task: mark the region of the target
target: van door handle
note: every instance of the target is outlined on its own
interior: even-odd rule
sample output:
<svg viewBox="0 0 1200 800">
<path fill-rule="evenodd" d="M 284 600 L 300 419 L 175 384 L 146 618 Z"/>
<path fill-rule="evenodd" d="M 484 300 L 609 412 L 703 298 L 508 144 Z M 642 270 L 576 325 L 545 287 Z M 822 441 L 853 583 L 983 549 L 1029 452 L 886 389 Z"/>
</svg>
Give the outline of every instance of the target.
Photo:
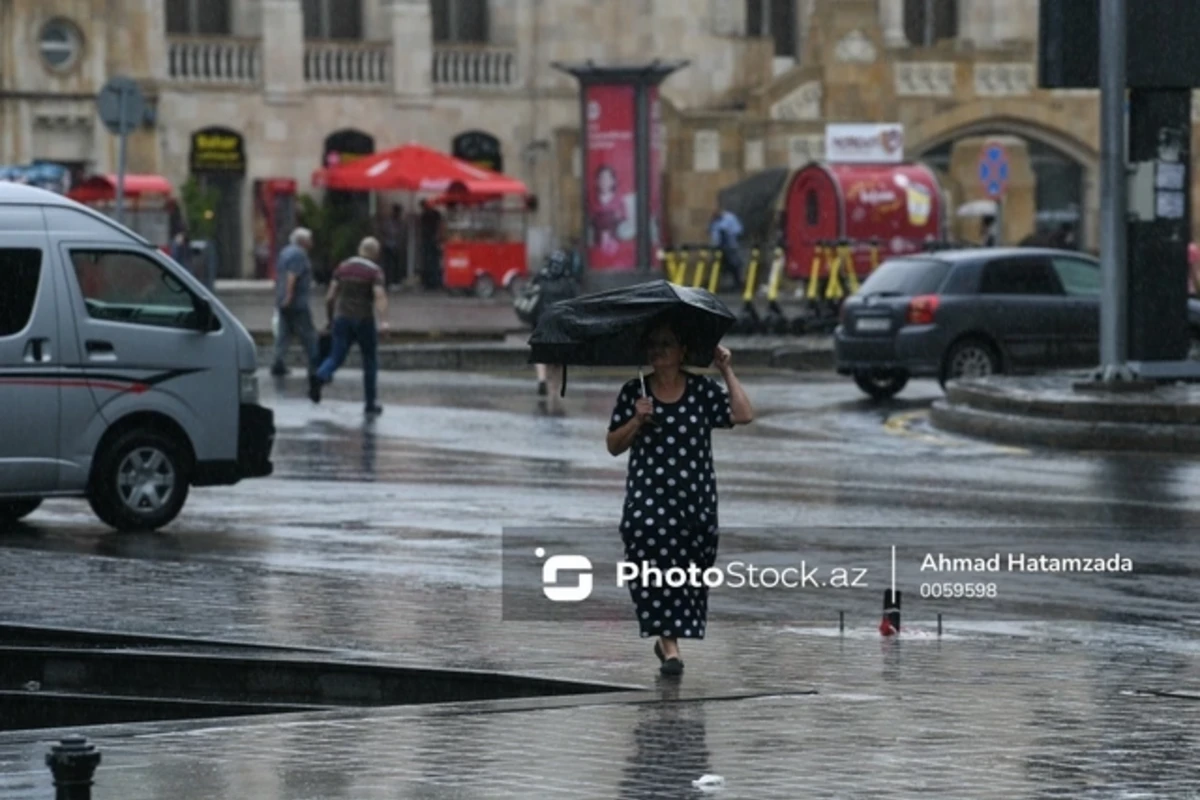
<svg viewBox="0 0 1200 800">
<path fill-rule="evenodd" d="M 95 340 L 87 340 L 85 343 L 85 349 L 90 356 L 99 356 L 109 358 L 115 358 L 115 348 L 111 342 Z"/>
<path fill-rule="evenodd" d="M 33 338 L 27 341 L 25 356 L 26 362 L 40 363 L 49 360 L 49 355 L 46 351 L 49 342 L 49 338 Z"/>
</svg>

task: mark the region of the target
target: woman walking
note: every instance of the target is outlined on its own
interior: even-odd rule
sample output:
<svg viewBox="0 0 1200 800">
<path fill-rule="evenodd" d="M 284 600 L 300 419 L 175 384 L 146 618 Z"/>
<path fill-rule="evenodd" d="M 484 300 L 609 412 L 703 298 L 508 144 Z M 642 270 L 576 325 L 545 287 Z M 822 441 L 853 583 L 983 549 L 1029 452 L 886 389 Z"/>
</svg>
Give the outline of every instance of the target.
<svg viewBox="0 0 1200 800">
<path fill-rule="evenodd" d="M 717 491 L 711 447 L 711 430 L 752 422 L 754 413 L 750 401 L 732 370 L 730 350 L 718 345 L 713 360 L 729 391 L 712 379 L 682 370 L 687 354 L 678 326 L 666 321 L 651 330 L 645 342 L 647 358 L 654 371 L 644 381 L 632 380 L 621 389 L 610 423 L 606 446 L 614 457 L 630 450 L 621 532 L 626 561 L 662 570 L 696 564 L 702 571 L 715 563 L 718 541 Z M 642 638 L 658 637 L 654 649 L 664 675 L 681 675 L 683 665 L 677 639 L 704 639 L 707 620 L 707 588 L 702 585 L 671 588 L 662 580 L 629 583 Z"/>
</svg>

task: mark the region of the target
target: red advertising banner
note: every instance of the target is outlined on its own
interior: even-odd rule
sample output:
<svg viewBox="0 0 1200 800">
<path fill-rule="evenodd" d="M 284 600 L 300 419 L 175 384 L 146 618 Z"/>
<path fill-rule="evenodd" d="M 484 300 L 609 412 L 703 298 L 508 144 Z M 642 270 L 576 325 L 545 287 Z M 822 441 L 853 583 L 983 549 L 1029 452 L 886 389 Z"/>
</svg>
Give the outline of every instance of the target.
<svg viewBox="0 0 1200 800">
<path fill-rule="evenodd" d="M 587 260 L 589 269 L 600 271 L 631 271 L 637 267 L 636 218 L 635 117 L 635 87 L 631 85 L 595 85 L 586 87 L 587 147 L 584 178 L 587 192 L 588 233 Z"/>
</svg>

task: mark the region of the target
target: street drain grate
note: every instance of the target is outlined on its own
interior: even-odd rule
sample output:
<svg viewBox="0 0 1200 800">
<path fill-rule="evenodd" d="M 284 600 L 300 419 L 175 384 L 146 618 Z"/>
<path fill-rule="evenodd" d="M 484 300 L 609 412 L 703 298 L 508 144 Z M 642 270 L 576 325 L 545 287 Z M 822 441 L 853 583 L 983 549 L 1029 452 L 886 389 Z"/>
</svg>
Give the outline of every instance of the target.
<svg viewBox="0 0 1200 800">
<path fill-rule="evenodd" d="M 224 642 L 0 625 L 0 731 L 210 718 L 491 700 L 577 696 L 629 690 L 625 687 L 490 672 L 403 667 L 338 660 L 324 651 L 297 651 Z"/>
</svg>

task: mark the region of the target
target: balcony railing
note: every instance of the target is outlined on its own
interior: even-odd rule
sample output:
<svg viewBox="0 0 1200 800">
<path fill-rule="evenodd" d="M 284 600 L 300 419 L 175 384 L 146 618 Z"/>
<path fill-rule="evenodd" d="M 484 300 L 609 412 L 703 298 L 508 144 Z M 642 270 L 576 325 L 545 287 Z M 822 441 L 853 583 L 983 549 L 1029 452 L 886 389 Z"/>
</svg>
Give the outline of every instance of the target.
<svg viewBox="0 0 1200 800">
<path fill-rule="evenodd" d="M 500 90 L 516 87 L 519 83 L 517 54 L 514 50 L 465 45 L 449 45 L 437 44 L 434 51 L 432 77 L 433 85 L 438 88 Z"/>
<path fill-rule="evenodd" d="M 195 37 L 173 37 L 168 40 L 168 72 L 170 79 L 180 82 L 237 85 L 252 85 L 258 82 L 261 72 L 260 42 L 256 39 L 243 39 Z"/>
<path fill-rule="evenodd" d="M 304 77 L 307 84 L 323 86 L 380 88 L 390 83 L 391 69 L 391 43 L 308 42 L 305 47 L 304 60 Z"/>
</svg>

